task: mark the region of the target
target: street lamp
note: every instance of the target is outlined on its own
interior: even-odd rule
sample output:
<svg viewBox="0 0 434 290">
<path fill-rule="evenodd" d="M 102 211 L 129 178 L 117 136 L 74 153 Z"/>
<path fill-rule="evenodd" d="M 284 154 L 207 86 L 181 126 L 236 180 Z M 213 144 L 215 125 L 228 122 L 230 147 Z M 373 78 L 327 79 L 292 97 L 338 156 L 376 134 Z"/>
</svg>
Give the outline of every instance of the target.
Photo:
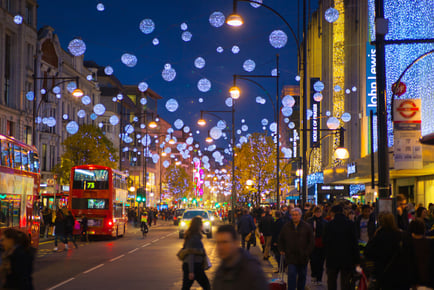
<svg viewBox="0 0 434 290">
<path fill-rule="evenodd" d="M 149 128 L 153 129 L 157 128 L 158 125 L 157 124 L 155 121 L 152 121 L 148 124 Z"/>
<path fill-rule="evenodd" d="M 229 15 L 226 21 L 227 24 L 231 26 L 236 27 L 242 26 L 244 22 L 243 21 L 242 17 L 239 14 L 233 13 Z"/>
<path fill-rule="evenodd" d="M 81 89 L 77 88 L 72 92 L 72 95 L 77 98 L 79 98 L 83 96 L 84 94 L 84 93 Z"/>
<path fill-rule="evenodd" d="M 229 92 L 232 99 L 238 99 L 240 97 L 240 93 L 241 93 L 239 88 L 238 87 L 234 85 L 234 86 L 230 88 Z"/>
<path fill-rule="evenodd" d="M 202 118 L 198 120 L 197 123 L 199 126 L 205 126 L 206 124 L 206 123 L 205 119 Z"/>
<path fill-rule="evenodd" d="M 213 141 L 213 139 L 209 136 L 207 136 L 205 140 L 207 143 L 212 143 Z"/>
</svg>

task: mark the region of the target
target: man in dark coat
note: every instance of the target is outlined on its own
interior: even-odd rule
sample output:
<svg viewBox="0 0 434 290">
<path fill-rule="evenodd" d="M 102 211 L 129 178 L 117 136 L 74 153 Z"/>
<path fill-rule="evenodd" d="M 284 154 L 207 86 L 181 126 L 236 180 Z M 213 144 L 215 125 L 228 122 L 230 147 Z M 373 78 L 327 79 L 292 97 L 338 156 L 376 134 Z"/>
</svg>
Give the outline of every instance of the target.
<svg viewBox="0 0 434 290">
<path fill-rule="evenodd" d="M 405 231 L 407 231 L 409 225 L 408 210 L 407 211 L 408 202 L 407 198 L 402 194 L 398 194 L 396 198 L 397 208 L 397 224 L 399 228 Z"/>
<path fill-rule="evenodd" d="M 260 232 L 263 234 L 265 242 L 264 251 L 264 259 L 267 260 L 270 256 L 271 243 L 272 239 L 273 222 L 274 222 L 273 218 L 270 214 L 270 210 L 268 207 L 265 212 L 265 216 L 261 218 L 261 220 L 259 228 Z"/>
<path fill-rule="evenodd" d="M 281 212 L 277 211 L 276 211 L 275 215 L 277 220 L 273 222 L 272 233 L 272 245 L 271 249 L 275 256 L 278 266 L 280 263 L 280 253 L 278 247 L 278 242 L 281 231 L 285 223 L 284 218 L 283 220 Z"/>
<path fill-rule="evenodd" d="M 243 209 L 243 215 L 239 218 L 238 225 L 238 231 L 240 234 L 242 238 L 242 247 L 245 248 L 246 240 L 246 236 L 251 233 L 254 235 L 254 233 L 252 233 L 256 228 L 253 218 L 249 213 L 247 209 Z M 247 250 L 251 249 L 250 248 L 250 244 L 248 240 L 247 242 Z"/>
<path fill-rule="evenodd" d="M 351 276 L 356 265 L 359 264 L 360 257 L 354 223 L 348 219 L 343 213 L 343 207 L 340 205 L 334 205 L 331 210 L 333 219 L 327 224 L 323 240 L 324 242 L 326 253 L 327 281 L 329 290 L 337 289 L 337 278 L 340 271 L 341 274 L 341 289 L 344 290 L 351 289 Z"/>
<path fill-rule="evenodd" d="M 212 287 L 213 290 L 268 290 L 268 284 L 261 266 L 260 262 L 246 251 L 239 247 L 239 242 L 235 228 L 231 225 L 224 225 L 219 227 L 216 234 L 217 253 L 222 262 L 221 263 L 216 271 Z"/>
<path fill-rule="evenodd" d="M 285 255 L 285 260 L 288 265 L 288 289 L 304 289 L 306 281 L 307 268 L 307 264 L 314 247 L 314 239 L 312 227 L 306 222 L 301 219 L 302 215 L 302 212 L 300 208 L 294 208 L 291 212 L 292 220 L 284 225 L 280 234 L 278 246 L 282 255 Z"/>
</svg>

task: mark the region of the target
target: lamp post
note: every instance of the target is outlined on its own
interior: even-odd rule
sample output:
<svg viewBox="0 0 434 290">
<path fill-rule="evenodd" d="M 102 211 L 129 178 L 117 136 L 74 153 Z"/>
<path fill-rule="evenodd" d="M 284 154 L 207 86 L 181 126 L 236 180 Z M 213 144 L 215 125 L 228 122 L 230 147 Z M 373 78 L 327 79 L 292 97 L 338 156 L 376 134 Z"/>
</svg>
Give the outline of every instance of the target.
<svg viewBox="0 0 434 290">
<path fill-rule="evenodd" d="M 206 125 L 206 121 L 203 118 L 203 114 L 206 113 L 216 116 L 212 113 L 231 113 L 232 131 L 231 145 L 232 159 L 232 177 L 231 200 L 231 205 L 232 209 L 231 214 L 231 220 L 234 225 L 235 223 L 235 208 L 236 202 L 235 179 L 235 153 L 234 149 L 235 145 L 235 100 L 239 98 L 240 94 L 239 89 L 235 85 L 235 80 L 234 85 L 230 91 L 231 96 L 232 100 L 232 105 L 231 110 L 224 110 L 216 111 L 206 110 L 208 111 L 201 110 L 201 117 L 198 121 L 198 125 L 202 126 Z"/>
</svg>

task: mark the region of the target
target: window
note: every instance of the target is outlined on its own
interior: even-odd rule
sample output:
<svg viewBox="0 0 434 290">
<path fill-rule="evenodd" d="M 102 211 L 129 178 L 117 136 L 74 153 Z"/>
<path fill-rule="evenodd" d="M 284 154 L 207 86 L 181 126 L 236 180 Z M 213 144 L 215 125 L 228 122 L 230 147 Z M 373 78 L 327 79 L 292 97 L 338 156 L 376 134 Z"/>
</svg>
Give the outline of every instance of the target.
<svg viewBox="0 0 434 290">
<path fill-rule="evenodd" d="M 7 195 L 1 199 L 0 200 L 0 227 L 4 227 L 19 226 L 20 214 L 20 204 L 21 206 L 20 196 L 16 195 Z"/>
<path fill-rule="evenodd" d="M 71 205 L 72 209 L 108 209 L 109 207 L 109 200 L 107 199 L 103 199 L 83 198 L 72 198 Z"/>
<path fill-rule="evenodd" d="M 10 143 L 6 141 L 2 141 L 1 144 L 1 164 L 2 166 L 11 167 L 11 160 L 12 162 L 10 155 L 11 151 L 10 150 Z"/>
<path fill-rule="evenodd" d="M 193 218 L 198 216 L 204 218 L 204 219 L 208 219 L 208 213 L 205 211 L 186 211 L 188 212 L 184 212 L 182 219 L 193 219 Z"/>
<path fill-rule="evenodd" d="M 30 171 L 29 164 L 29 153 L 26 149 L 22 148 L 21 151 L 21 156 L 22 164 L 21 169 L 26 171 Z"/>
<path fill-rule="evenodd" d="M 45 171 L 47 167 L 46 164 L 47 166 L 47 145 L 45 144 L 42 145 L 41 160 L 42 162 L 41 167 L 42 171 Z"/>
<path fill-rule="evenodd" d="M 50 169 L 51 171 L 54 167 L 56 162 L 55 146 L 50 146 Z"/>
<path fill-rule="evenodd" d="M 79 169 L 75 169 L 73 183 L 72 188 L 75 189 L 96 190 L 99 189 L 109 189 L 108 170 L 95 170 Z"/>
<path fill-rule="evenodd" d="M 35 173 L 39 173 L 40 167 L 39 163 L 39 159 L 38 155 L 34 152 L 30 151 L 29 154 L 30 164 L 29 162 L 30 170 L 30 171 Z"/>
<path fill-rule="evenodd" d="M 32 5 L 29 3 L 26 4 L 25 16 L 25 20 L 27 24 L 32 25 L 33 25 L 33 5 Z"/>
<path fill-rule="evenodd" d="M 7 120 L 6 129 L 6 135 L 10 136 L 14 136 L 14 122 L 13 122 L 9 120 Z"/>
<path fill-rule="evenodd" d="M 8 12 L 12 13 L 12 7 L 13 9 L 12 5 L 12 1 L 14 0 L 5 0 L 5 7 Z"/>
<path fill-rule="evenodd" d="M 25 126 L 25 140 L 26 144 L 27 144 L 31 145 L 32 143 L 32 128 L 29 126 Z"/>
<path fill-rule="evenodd" d="M 33 46 L 31 44 L 27 43 L 27 68 L 28 68 L 32 69 L 33 67 Z"/>
<path fill-rule="evenodd" d="M 6 33 L 5 42 L 5 47 L 4 52 L 5 56 L 4 69 L 4 103 L 9 106 L 10 100 L 10 96 L 11 76 L 11 61 L 12 63 L 11 56 L 11 49 L 12 43 L 11 36 L 7 34 Z"/>
<path fill-rule="evenodd" d="M 22 156 L 21 147 L 17 146 L 18 145 L 13 145 L 13 156 L 14 160 L 13 165 L 14 163 L 13 168 L 19 170 L 20 170 L 22 165 Z"/>
<path fill-rule="evenodd" d="M 113 214 L 115 218 L 119 218 L 123 217 L 123 204 L 121 203 L 117 203 L 113 204 L 113 206 L 114 214 Z"/>
</svg>

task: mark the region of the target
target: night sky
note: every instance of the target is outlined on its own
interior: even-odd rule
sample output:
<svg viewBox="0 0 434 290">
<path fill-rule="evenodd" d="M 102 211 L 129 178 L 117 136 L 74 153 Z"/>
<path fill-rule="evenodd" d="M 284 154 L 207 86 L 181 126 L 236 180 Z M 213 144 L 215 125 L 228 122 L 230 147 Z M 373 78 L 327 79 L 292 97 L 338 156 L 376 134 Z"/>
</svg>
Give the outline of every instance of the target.
<svg viewBox="0 0 434 290">
<path fill-rule="evenodd" d="M 229 110 L 225 103 L 232 80 L 232 74 L 271 74 L 271 70 L 275 68 L 276 54 L 280 55 L 281 87 L 286 84 L 296 84 L 297 64 L 296 45 L 285 24 L 270 11 L 263 7 L 253 8 L 248 2 L 239 2 L 238 12 L 243 16 L 245 23 L 242 27 L 234 28 L 227 25 L 217 28 L 210 25 L 209 16 L 216 11 L 221 11 L 227 17 L 232 11 L 232 0 L 157 0 L 109 0 L 95 1 L 87 0 L 63 1 L 39 0 L 38 17 L 38 27 L 48 25 L 53 27 L 60 40 L 62 46 L 66 51 L 69 42 L 76 37 L 81 37 L 86 44 L 85 60 L 92 60 L 102 66 L 111 65 L 114 69 L 114 75 L 124 84 L 137 84 L 142 81 L 148 82 L 150 88 L 162 96 L 164 100 L 159 103 L 159 114 L 172 124 L 178 117 L 196 131 L 196 122 L 200 115 L 199 110 Z M 242 94 L 236 105 L 236 128 L 241 128 L 241 120 L 245 119 L 249 128 L 248 133 L 262 131 L 261 119 L 266 118 L 271 122 L 274 118 L 271 105 L 264 92 L 253 84 L 240 80 L 237 85 L 242 89 Z M 264 0 L 264 3 L 279 11 L 291 24 L 294 30 L 298 29 L 297 21 L 298 15 L 297 10 L 298 0 Z M 271 32 L 277 29 L 285 31 L 288 36 L 288 41 L 285 47 L 278 49 L 272 47 L 268 39 Z M 146 18 L 153 19 L 156 28 L 151 34 L 145 35 L 139 30 L 139 22 Z M 166 63 L 170 63 L 177 73 L 176 77 L 171 83 L 162 79 L 161 73 Z M 130 53 L 137 56 L 138 62 L 134 68 L 127 67 L 121 61 L 122 53 Z M 202 77 L 211 80 L 212 87 L 209 92 L 203 93 L 198 90 L 197 83 Z M 169 98 L 176 98 L 181 106 L 175 113 L 169 113 L 164 106 Z M 255 79 L 263 85 L 274 98 L 275 94 L 275 80 Z M 190 42 L 184 42 L 181 38 L 182 31 L 180 25 L 184 22 L 188 25 L 188 29 L 193 35 Z M 243 62 L 248 59 L 256 61 L 256 69 L 250 73 L 243 70 Z M 194 65 L 194 60 L 200 56 L 206 60 L 206 67 L 198 70 Z M 258 95 L 267 99 L 266 105 L 257 104 L 255 100 Z M 230 52 L 233 45 L 240 46 L 240 51 L 237 55 Z M 207 130 L 217 123 L 218 119 L 207 116 L 214 121 L 208 123 Z M 99 2 L 104 4 L 105 10 L 100 12 L 95 8 Z M 206 137 L 206 129 L 195 139 L 201 141 Z M 216 50 L 217 46 L 222 46 L 225 52 L 219 54 Z M 221 114 L 222 118 L 226 118 L 230 125 L 230 114 Z M 155 47 L 152 42 L 153 38 L 158 38 L 160 43 Z M 199 103 L 199 98 L 203 98 L 205 102 Z"/>
</svg>

